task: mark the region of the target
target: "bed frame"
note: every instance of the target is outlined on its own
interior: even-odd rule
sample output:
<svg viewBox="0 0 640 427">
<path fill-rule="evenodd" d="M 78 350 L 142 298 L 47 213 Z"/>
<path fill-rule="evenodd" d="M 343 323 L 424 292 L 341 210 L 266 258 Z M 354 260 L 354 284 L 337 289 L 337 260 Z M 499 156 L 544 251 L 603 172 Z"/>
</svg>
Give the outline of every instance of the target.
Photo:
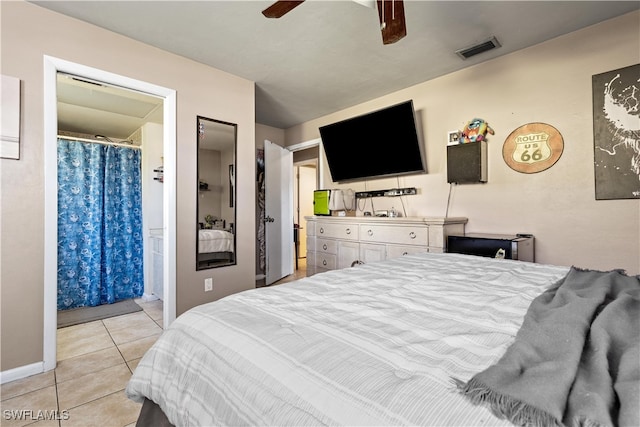
<svg viewBox="0 0 640 427">
<path fill-rule="evenodd" d="M 207 253 L 202 253 L 198 254 L 198 264 L 205 263 L 211 263 L 215 262 L 224 261 L 233 262 L 233 252 L 211 252 Z"/>
<path fill-rule="evenodd" d="M 146 427 L 150 426 L 157 427 L 175 427 L 170 422 L 164 413 L 158 405 L 154 402 L 145 398 L 140 414 L 136 423 L 136 427 Z"/>
</svg>

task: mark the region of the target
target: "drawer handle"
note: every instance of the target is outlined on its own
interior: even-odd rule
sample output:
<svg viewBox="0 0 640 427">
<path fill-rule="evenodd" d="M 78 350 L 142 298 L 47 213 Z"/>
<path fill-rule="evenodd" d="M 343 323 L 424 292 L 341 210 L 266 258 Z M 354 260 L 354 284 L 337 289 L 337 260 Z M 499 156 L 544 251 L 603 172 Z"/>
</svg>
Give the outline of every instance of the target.
<svg viewBox="0 0 640 427">
<path fill-rule="evenodd" d="M 351 234 L 351 232 L 350 228 L 347 228 L 346 230 L 346 234 L 349 235 Z"/>
<path fill-rule="evenodd" d="M 406 252 L 403 252 L 402 256 L 403 254 L 403 256 L 408 255 L 408 252 L 404 251 Z"/>
<path fill-rule="evenodd" d="M 373 232 L 370 228 L 367 232 L 369 236 L 372 236 L 373 234 Z"/>
<path fill-rule="evenodd" d="M 325 244 L 323 244 L 323 250 L 327 250 L 327 245 Z"/>
<path fill-rule="evenodd" d="M 326 266 L 327 265 L 327 261 L 325 260 L 322 261 L 323 266 Z"/>
<path fill-rule="evenodd" d="M 411 232 L 410 231 L 409 236 L 411 239 L 415 239 L 416 238 L 416 234 L 415 232 Z"/>
<path fill-rule="evenodd" d="M 324 229 L 321 227 L 319 231 L 322 235 L 324 233 Z"/>
<path fill-rule="evenodd" d="M 365 263 L 359 260 L 356 260 L 352 262 L 351 267 L 353 267 L 357 265 L 362 265 Z"/>
</svg>

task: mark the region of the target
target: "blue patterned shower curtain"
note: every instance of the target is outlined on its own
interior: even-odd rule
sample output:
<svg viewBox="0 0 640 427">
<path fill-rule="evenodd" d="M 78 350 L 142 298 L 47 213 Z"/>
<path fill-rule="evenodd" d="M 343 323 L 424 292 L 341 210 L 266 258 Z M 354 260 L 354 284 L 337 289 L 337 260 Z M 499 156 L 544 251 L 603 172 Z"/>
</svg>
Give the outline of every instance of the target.
<svg viewBox="0 0 640 427">
<path fill-rule="evenodd" d="M 141 150 L 129 148 L 58 139 L 58 310 L 113 303 L 122 300 L 141 296 L 144 289 L 142 220 L 141 163 Z"/>
</svg>

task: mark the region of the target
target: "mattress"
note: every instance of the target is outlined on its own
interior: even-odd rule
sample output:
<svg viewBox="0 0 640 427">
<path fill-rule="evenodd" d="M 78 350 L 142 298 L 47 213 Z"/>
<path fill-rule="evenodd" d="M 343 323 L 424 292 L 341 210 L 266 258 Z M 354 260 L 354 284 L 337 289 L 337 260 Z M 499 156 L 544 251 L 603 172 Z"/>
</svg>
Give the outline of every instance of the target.
<svg viewBox="0 0 640 427">
<path fill-rule="evenodd" d="M 234 248 L 234 235 L 228 231 L 215 229 L 200 229 L 199 234 L 198 253 L 225 252 L 233 252 Z"/>
<path fill-rule="evenodd" d="M 497 361 L 515 337 L 530 301 L 567 274 L 569 268 L 456 254 L 423 253 L 321 274 L 278 286 L 246 291 L 194 308 L 181 315 L 141 359 L 126 389 L 128 397 L 140 403 L 146 398 L 158 404 L 173 425 L 458 425 L 509 425 L 482 406 L 474 406 L 457 393 L 451 377 L 465 380 Z"/>
</svg>

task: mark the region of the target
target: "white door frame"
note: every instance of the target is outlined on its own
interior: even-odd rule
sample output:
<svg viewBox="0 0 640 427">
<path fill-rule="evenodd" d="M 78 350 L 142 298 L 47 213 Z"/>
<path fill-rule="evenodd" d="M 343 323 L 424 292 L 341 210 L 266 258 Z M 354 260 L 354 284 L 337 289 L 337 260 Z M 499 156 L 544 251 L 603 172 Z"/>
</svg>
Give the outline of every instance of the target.
<svg viewBox="0 0 640 427">
<path fill-rule="evenodd" d="M 318 189 L 318 158 L 306 160 L 299 162 L 294 162 L 294 187 L 297 187 L 297 194 L 295 194 L 296 203 L 294 203 L 294 221 L 298 223 L 299 227 L 298 232 L 298 258 L 306 258 L 306 239 L 307 225 L 304 217 L 313 215 L 313 190 Z M 313 166 L 313 170 L 306 166 Z M 297 261 L 294 256 L 295 263 Z"/>
<path fill-rule="evenodd" d="M 163 87 L 45 55 L 44 60 L 44 190 L 45 194 L 44 239 L 44 301 L 43 372 L 56 368 L 57 290 L 57 110 L 57 73 L 62 72 L 149 94 L 163 98 L 163 144 L 164 166 L 163 201 L 163 274 L 164 278 L 163 301 L 163 327 L 166 329 L 176 317 L 176 130 L 176 90 Z"/>
<path fill-rule="evenodd" d="M 310 140 L 288 146 L 287 147 L 292 153 L 314 147 L 318 146 L 318 156 L 316 164 L 316 189 L 323 189 L 324 167 L 325 157 L 321 138 L 316 139 Z M 298 235 L 298 238 L 301 242 L 304 238 L 306 245 L 306 230 L 304 236 Z M 295 212 L 292 212 L 292 214 L 295 218 Z"/>
<path fill-rule="evenodd" d="M 284 147 L 294 152 L 318 146 L 318 188 L 321 189 L 323 185 L 324 171 L 324 164 L 325 160 L 324 151 L 322 145 L 322 141 L 321 138 L 310 140 Z"/>
</svg>

